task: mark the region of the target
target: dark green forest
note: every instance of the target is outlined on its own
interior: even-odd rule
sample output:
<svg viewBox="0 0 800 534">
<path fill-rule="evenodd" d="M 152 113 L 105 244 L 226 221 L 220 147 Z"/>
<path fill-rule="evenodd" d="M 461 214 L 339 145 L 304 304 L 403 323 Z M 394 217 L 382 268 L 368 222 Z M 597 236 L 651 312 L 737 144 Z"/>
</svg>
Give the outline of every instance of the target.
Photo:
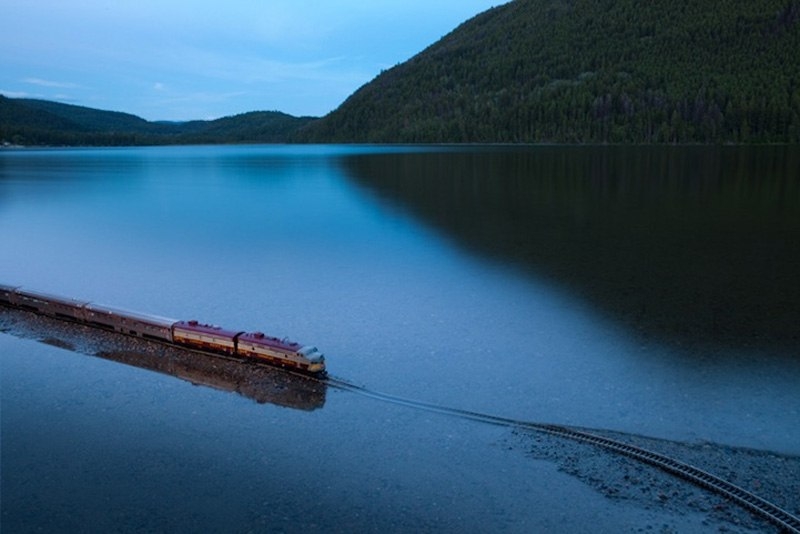
<svg viewBox="0 0 800 534">
<path fill-rule="evenodd" d="M 478 15 L 412 59 L 380 74 L 350 97 L 341 107 L 317 123 L 309 124 L 301 138 L 307 140 L 385 142 L 560 142 L 573 143 L 800 142 L 800 0 L 690 0 L 639 2 L 628 0 L 518 0 Z"/>
<path fill-rule="evenodd" d="M 10 99 L 0 95 L 0 141 L 18 145 L 78 146 L 124 146 L 178 144 L 212 144 L 258 142 L 271 143 L 285 142 L 288 134 L 313 119 L 309 117 L 298 118 L 279 112 L 251 112 L 210 121 L 166 122 L 150 122 L 131 114 L 97 110 L 89 108 L 41 100 L 21 99 Z"/>
<path fill-rule="evenodd" d="M 684 0 L 641 2 L 630 0 L 515 0 L 474 17 L 408 61 L 383 72 L 355 92 L 340 107 L 323 118 L 295 117 L 277 112 L 253 112 L 212 121 L 149 122 L 129 114 L 96 110 L 51 102 L 0 97 L 0 141 L 18 144 L 78 145 L 116 145 L 267 142 L 500 143 L 800 143 L 800 0 Z"/>
</svg>

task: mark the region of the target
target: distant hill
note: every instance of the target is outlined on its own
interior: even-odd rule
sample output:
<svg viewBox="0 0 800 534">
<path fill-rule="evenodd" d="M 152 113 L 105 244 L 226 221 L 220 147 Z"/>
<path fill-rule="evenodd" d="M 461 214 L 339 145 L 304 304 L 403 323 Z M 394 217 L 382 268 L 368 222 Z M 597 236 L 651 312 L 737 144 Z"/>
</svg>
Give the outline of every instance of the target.
<svg viewBox="0 0 800 534">
<path fill-rule="evenodd" d="M 119 112 L 95 110 L 91 108 L 43 100 L 29 99 L 19 99 L 15 101 L 20 107 L 30 109 L 32 113 L 38 110 L 61 118 L 70 122 L 75 128 L 83 131 L 104 132 L 119 132 L 123 131 L 143 133 L 151 131 L 151 125 L 146 120 L 131 114 Z"/>
<path fill-rule="evenodd" d="M 365 142 L 794 142 L 800 142 L 800 0 L 657 0 L 649 3 L 632 0 L 517 0 L 476 16 L 410 60 L 380 74 L 322 120 L 308 125 L 298 139 L 310 141 Z"/>
<path fill-rule="evenodd" d="M 295 117 L 277 112 L 253 112 L 212 121 L 176 123 L 149 122 L 132 115 L 49 102 L 0 97 L 0 141 L 29 144 L 96 145 L 255 142 L 520 143 L 747 143 L 800 142 L 800 0 L 656 0 L 648 3 L 631 0 L 516 0 L 478 15 L 408 61 L 385 71 L 355 92 L 340 107 L 322 119 Z"/>
<path fill-rule="evenodd" d="M 168 122 L 150 122 L 131 114 L 100 110 L 48 101 L 28 99 L 10 99 L 0 95 L 0 140 L 9 143 L 31 145 L 106 146 L 174 144 L 268 142 L 285 142 L 289 133 L 313 120 L 309 117 L 298 118 L 279 112 L 252 112 L 210 121 Z"/>
</svg>

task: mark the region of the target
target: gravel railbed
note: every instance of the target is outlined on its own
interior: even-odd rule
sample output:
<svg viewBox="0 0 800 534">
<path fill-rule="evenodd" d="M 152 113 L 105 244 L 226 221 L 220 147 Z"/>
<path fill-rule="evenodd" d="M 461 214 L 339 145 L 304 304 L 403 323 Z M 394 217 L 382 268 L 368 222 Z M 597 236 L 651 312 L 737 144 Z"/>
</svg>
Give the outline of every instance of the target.
<svg viewBox="0 0 800 534">
<path fill-rule="evenodd" d="M 266 402 L 308 410 L 313 410 L 324 406 L 326 385 L 263 366 L 209 356 L 134 337 L 124 336 L 79 324 L 52 319 L 29 312 L 0 306 L 0 332 L 31 339 L 80 353 L 96 356 L 172 375 L 194 383 L 238 393 L 259 402 Z M 502 445 L 536 459 L 555 463 L 561 471 L 575 477 L 612 500 L 645 509 L 667 510 L 679 515 L 691 511 L 707 514 L 706 524 L 712 532 L 776 532 L 776 528 L 738 505 L 654 467 L 589 444 L 531 430 L 515 429 L 508 434 Z M 685 443 L 594 429 L 581 429 L 592 433 L 659 453 L 702 469 L 739 486 L 795 515 L 800 517 L 800 457 L 710 443 Z M 642 531 L 670 531 L 666 526 L 652 526 Z"/>
<path fill-rule="evenodd" d="M 535 431 L 515 429 L 505 444 L 510 448 L 521 450 L 532 458 L 554 462 L 562 472 L 572 475 L 610 499 L 624 502 L 646 509 L 670 510 L 677 514 L 684 514 L 688 510 L 705 513 L 708 517 L 703 521 L 710 531 L 729 532 L 779 532 L 777 528 L 763 518 L 754 515 L 737 504 L 655 467 L 583 442 L 579 442 Z M 733 447 L 711 443 L 685 443 L 594 429 L 579 429 L 661 454 L 704 470 L 755 494 L 800 518 L 800 457 L 783 455 L 767 451 Z"/>
<path fill-rule="evenodd" d="M 177 377 L 195 384 L 237 393 L 260 403 L 270 403 L 308 411 L 320 408 L 324 405 L 327 386 L 322 383 L 266 366 L 239 360 L 208 355 L 141 338 L 123 335 L 83 325 L 41 316 L 31 312 L 0 306 L 0 331 L 19 337 L 32 339 L 61 348 L 126 364 Z"/>
</svg>

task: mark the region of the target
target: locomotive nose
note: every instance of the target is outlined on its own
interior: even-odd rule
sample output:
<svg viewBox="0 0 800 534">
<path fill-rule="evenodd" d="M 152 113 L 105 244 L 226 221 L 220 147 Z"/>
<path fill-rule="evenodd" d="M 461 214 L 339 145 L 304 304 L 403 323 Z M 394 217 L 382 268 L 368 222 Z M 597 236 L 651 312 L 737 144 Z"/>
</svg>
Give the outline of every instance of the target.
<svg viewBox="0 0 800 534">
<path fill-rule="evenodd" d="M 324 358 L 321 354 L 318 358 L 314 358 L 311 362 L 308 367 L 308 371 L 315 373 L 320 373 L 324 372 L 326 368 Z"/>
</svg>

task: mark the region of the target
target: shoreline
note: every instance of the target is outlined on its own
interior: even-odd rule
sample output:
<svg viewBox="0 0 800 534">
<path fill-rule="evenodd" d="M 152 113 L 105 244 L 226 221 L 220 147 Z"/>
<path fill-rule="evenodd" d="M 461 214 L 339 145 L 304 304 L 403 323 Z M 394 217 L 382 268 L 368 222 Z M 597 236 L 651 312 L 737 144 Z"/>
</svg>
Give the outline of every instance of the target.
<svg viewBox="0 0 800 534">
<path fill-rule="evenodd" d="M 768 530 L 772 525 L 736 504 L 654 467 L 589 444 L 530 430 L 516 428 L 507 432 L 502 445 L 535 461 L 544 461 L 554 464 L 559 471 L 577 479 L 612 502 L 625 504 L 647 512 L 658 511 L 682 516 L 691 513 L 704 515 L 703 525 L 722 531 Z M 668 456 L 702 469 L 740 486 L 796 516 L 800 513 L 800 457 L 753 449 L 732 447 L 709 442 L 684 443 L 606 430 L 580 429 Z M 141 365 L 142 357 L 174 361 L 184 351 L 137 338 L 125 337 L 3 306 L 0 310 L 0 333 L 33 340 L 77 353 L 104 358 L 158 372 L 165 371 Z M 259 401 L 255 396 L 244 393 L 255 386 L 297 391 L 297 378 L 287 380 L 280 371 L 265 370 L 243 363 L 218 360 L 206 365 L 205 381 L 188 380 L 197 385 L 245 395 Z M 214 374 L 238 377 L 237 388 L 219 386 L 226 381 L 213 379 Z M 321 408 L 324 400 L 320 401 L 302 401 L 299 409 Z M 289 397 L 308 399 L 308 393 L 301 393 Z M 186 352 L 187 362 L 200 357 Z M 246 378 L 251 371 L 256 372 L 256 379 Z M 165 372 L 177 378 L 188 379 L 169 372 Z"/>
</svg>

